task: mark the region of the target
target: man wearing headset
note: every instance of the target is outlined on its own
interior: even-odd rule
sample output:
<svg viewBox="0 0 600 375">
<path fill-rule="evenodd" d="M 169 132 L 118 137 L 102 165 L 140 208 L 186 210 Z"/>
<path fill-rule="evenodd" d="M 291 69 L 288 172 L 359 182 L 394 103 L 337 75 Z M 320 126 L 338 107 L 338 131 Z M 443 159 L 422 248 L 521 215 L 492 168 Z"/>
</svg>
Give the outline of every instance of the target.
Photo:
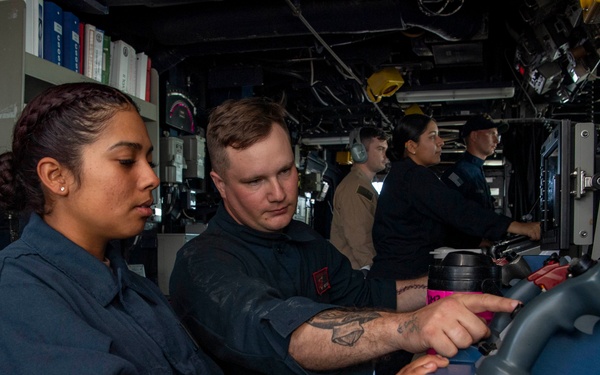
<svg viewBox="0 0 600 375">
<path fill-rule="evenodd" d="M 372 239 L 372 229 L 375 211 L 377 205 L 378 193 L 373 186 L 372 182 L 376 174 L 384 170 L 388 161 L 386 154 L 388 143 L 386 134 L 380 129 L 373 127 L 362 127 L 352 131 L 350 135 L 350 149 L 353 161 L 353 165 L 350 171 L 339 184 L 334 193 L 333 214 L 330 236 L 331 243 L 350 260 L 353 269 L 361 269 L 365 273 L 370 269 L 375 252 Z"/>
</svg>

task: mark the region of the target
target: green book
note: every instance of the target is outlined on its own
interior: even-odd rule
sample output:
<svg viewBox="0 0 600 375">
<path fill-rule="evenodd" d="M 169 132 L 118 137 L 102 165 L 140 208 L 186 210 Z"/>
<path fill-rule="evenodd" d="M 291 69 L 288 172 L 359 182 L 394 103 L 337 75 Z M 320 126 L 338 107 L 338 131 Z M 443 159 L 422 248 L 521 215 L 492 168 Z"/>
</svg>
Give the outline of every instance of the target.
<svg viewBox="0 0 600 375">
<path fill-rule="evenodd" d="M 103 51 L 102 56 L 103 54 L 102 65 L 102 78 L 101 82 L 104 84 L 110 84 L 110 75 L 111 53 L 111 37 L 105 34 L 103 40 Z"/>
</svg>

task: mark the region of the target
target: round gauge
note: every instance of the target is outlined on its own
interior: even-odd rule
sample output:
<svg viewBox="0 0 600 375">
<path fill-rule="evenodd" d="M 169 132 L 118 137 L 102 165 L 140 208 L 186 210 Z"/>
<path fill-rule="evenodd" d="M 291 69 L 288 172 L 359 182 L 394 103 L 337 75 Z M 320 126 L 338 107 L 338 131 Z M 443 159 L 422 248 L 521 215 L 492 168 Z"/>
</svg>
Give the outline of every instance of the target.
<svg viewBox="0 0 600 375">
<path fill-rule="evenodd" d="M 195 107 L 189 98 L 182 93 L 176 92 L 168 92 L 166 100 L 166 114 L 165 122 L 171 126 L 193 134 L 196 130 L 195 127 L 195 115 L 196 111 Z"/>
</svg>

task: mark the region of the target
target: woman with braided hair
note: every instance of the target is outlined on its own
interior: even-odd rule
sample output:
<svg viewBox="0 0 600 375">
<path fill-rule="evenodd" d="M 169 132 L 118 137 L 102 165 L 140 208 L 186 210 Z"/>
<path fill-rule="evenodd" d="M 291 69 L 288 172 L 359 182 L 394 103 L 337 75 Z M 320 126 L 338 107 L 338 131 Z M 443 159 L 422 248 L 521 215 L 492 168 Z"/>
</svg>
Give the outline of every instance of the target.
<svg viewBox="0 0 600 375">
<path fill-rule="evenodd" d="M 111 87 L 94 83 L 74 83 L 52 87 L 30 101 L 17 121 L 13 134 L 12 151 L 0 155 L 0 209 L 12 212 L 30 212 L 30 219 L 20 239 L 0 251 L 0 373 L 47 374 L 203 374 L 221 374 L 220 370 L 195 344 L 175 317 L 167 300 L 152 282 L 130 271 L 117 248 L 111 246 L 111 240 L 130 238 L 140 233 L 152 212 L 152 192 L 159 184 L 152 161 L 152 146 L 144 123 L 130 97 Z"/>
</svg>

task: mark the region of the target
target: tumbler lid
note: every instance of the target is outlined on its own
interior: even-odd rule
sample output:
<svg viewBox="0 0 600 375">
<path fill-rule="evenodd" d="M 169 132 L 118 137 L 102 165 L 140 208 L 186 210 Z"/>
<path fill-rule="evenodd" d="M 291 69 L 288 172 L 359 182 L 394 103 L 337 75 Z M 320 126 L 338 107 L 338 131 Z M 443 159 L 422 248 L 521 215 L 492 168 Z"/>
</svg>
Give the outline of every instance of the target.
<svg viewBox="0 0 600 375">
<path fill-rule="evenodd" d="M 467 251 L 459 251 L 455 252 L 452 252 L 446 255 L 444 259 L 442 260 L 441 265 L 446 266 L 457 266 L 480 267 L 487 267 L 495 265 L 490 256 L 483 254 L 479 254 Z"/>
</svg>

